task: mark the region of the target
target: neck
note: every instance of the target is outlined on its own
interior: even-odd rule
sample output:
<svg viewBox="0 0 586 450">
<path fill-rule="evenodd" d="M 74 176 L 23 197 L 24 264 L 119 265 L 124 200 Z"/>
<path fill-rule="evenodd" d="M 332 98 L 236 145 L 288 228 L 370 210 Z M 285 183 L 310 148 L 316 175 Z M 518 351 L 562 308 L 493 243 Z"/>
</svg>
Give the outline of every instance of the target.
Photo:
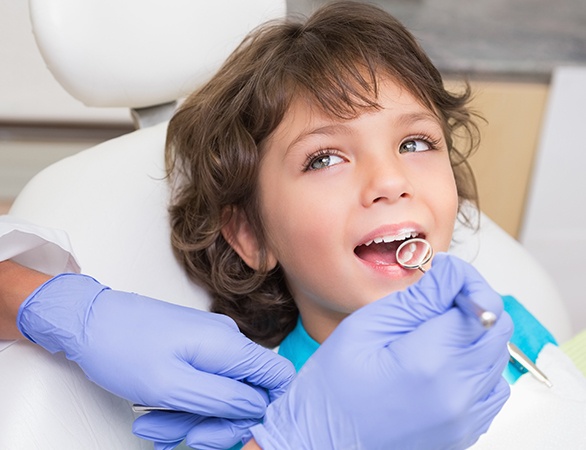
<svg viewBox="0 0 586 450">
<path fill-rule="evenodd" d="M 326 310 L 314 304 L 308 305 L 299 304 L 298 306 L 302 320 L 303 325 L 308 334 L 321 345 L 339 324 L 349 314 L 336 311 Z"/>
</svg>

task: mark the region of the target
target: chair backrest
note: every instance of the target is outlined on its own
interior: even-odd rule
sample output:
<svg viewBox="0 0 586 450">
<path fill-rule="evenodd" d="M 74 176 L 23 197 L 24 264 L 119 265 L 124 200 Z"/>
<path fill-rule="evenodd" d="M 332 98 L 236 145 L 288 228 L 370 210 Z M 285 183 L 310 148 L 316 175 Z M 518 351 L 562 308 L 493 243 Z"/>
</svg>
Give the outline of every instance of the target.
<svg viewBox="0 0 586 450">
<path fill-rule="evenodd" d="M 71 95 L 89 106 L 127 107 L 140 108 L 171 102 L 183 97 L 209 77 L 250 30 L 268 20 L 284 16 L 286 7 L 285 0 L 217 0 L 204 2 L 200 0 L 83 0 L 29 0 L 34 35 L 41 53 L 53 75 Z"/>
<path fill-rule="evenodd" d="M 285 15 L 285 0 L 218 0 L 211 2 L 191 0 L 29 0 L 34 34 L 49 69 L 69 93 L 89 106 L 122 106 L 141 109 L 178 100 L 208 78 L 249 31 L 261 23 Z M 38 224 L 66 231 L 83 270 L 110 286 L 200 308 L 207 308 L 207 293 L 186 279 L 172 254 L 166 217 L 167 187 L 164 179 L 163 150 L 165 123 L 131 133 L 61 161 L 38 174 L 25 188 L 13 204 L 10 214 Z M 153 446 L 131 434 L 131 426 L 135 416 L 129 403 L 110 394 L 89 382 L 79 368 L 61 355 L 53 356 L 27 342 L 16 342 L 0 351 L 0 448 L 22 448 L 145 449 Z"/>
</svg>

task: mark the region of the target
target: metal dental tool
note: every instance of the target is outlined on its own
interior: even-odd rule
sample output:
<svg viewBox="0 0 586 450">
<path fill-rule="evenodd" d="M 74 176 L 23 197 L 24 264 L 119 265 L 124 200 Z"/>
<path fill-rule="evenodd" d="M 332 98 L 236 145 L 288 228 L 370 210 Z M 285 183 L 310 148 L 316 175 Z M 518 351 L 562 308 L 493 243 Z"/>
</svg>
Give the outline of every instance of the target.
<svg viewBox="0 0 586 450">
<path fill-rule="evenodd" d="M 133 412 L 138 413 L 145 413 L 155 411 L 175 412 L 179 412 L 179 411 L 169 408 L 161 407 L 149 406 L 138 404 L 133 404 L 132 407 Z"/>
<path fill-rule="evenodd" d="M 418 238 L 414 238 L 406 241 L 399 246 L 396 251 L 396 257 L 397 261 L 403 268 L 410 269 L 418 269 L 425 273 L 426 269 L 423 266 L 431 261 L 434 253 L 430 243 L 424 239 Z M 482 308 L 473 301 L 469 296 L 459 295 L 455 301 L 458 307 L 466 313 L 478 319 L 484 328 L 489 328 L 493 326 L 497 318 L 495 314 Z"/>
<path fill-rule="evenodd" d="M 550 388 L 554 385 L 541 370 L 515 345 L 510 342 L 507 345 L 509 351 L 510 357 L 511 362 L 515 365 L 521 366 L 522 368 L 526 370 L 533 375 L 536 379 L 544 384 Z"/>
<path fill-rule="evenodd" d="M 413 238 L 404 242 L 397 248 L 396 253 L 397 263 L 406 269 L 418 269 L 425 274 L 426 271 L 424 265 L 430 262 L 434 253 L 430 243 L 427 240 L 419 238 Z M 494 312 L 485 310 L 473 301 L 469 296 L 459 295 L 455 300 L 456 305 L 464 312 L 478 319 L 483 327 L 487 329 L 491 328 L 495 323 L 497 318 Z M 509 342 L 507 345 L 511 362 L 518 367 L 520 367 L 530 373 L 538 380 L 543 383 L 548 387 L 552 386 L 551 382 L 521 350 L 516 346 Z"/>
</svg>

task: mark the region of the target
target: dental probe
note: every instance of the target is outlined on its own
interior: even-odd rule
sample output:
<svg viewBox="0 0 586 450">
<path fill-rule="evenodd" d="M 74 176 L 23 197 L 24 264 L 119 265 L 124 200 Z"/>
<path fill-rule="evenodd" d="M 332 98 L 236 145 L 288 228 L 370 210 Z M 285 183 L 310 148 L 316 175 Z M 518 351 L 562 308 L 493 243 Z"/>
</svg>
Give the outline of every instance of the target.
<svg viewBox="0 0 586 450">
<path fill-rule="evenodd" d="M 512 364 L 518 364 L 528 371 L 530 373 L 539 381 L 546 385 L 550 389 L 553 385 L 551 382 L 543 372 L 514 344 L 508 341 L 507 345 L 511 359 Z"/>
<path fill-rule="evenodd" d="M 149 406 L 140 404 L 133 404 L 132 407 L 133 412 L 138 413 L 145 413 L 155 411 L 176 412 L 181 412 L 170 408 L 162 407 Z"/>
</svg>

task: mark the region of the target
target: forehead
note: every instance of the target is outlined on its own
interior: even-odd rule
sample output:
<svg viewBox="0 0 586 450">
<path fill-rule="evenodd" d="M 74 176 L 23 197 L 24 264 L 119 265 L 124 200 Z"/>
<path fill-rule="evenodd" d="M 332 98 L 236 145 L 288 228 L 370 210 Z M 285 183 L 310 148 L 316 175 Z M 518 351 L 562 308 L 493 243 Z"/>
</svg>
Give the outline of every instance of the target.
<svg viewBox="0 0 586 450">
<path fill-rule="evenodd" d="M 364 115 L 372 114 L 382 110 L 389 112 L 389 117 L 397 121 L 397 124 L 406 124 L 425 121 L 431 124 L 441 127 L 441 122 L 437 114 L 426 106 L 406 88 L 389 77 L 379 78 L 370 98 L 371 104 L 360 103 L 349 100 L 346 104 L 344 110 L 339 113 L 331 111 L 331 107 L 324 107 L 322 100 L 299 90 L 292 97 L 281 122 L 267 140 L 267 144 L 285 138 L 294 133 L 311 133 L 312 131 L 335 132 L 344 129 L 340 125 L 347 123 Z"/>
</svg>

